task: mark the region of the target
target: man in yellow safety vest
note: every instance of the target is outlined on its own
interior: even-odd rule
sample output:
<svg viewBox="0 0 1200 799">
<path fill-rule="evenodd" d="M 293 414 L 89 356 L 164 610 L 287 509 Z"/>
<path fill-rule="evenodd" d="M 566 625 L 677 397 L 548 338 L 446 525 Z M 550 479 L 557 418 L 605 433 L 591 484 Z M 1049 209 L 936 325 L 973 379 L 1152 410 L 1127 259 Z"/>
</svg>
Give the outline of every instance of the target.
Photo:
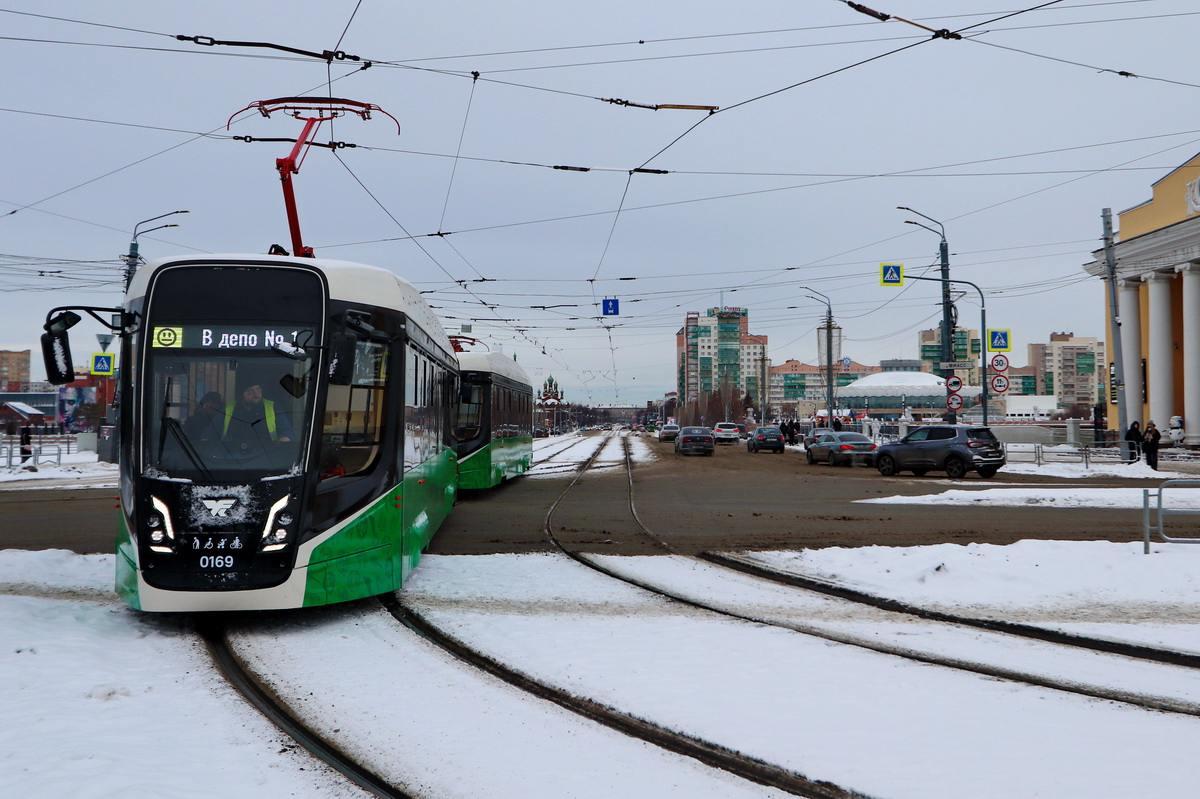
<svg viewBox="0 0 1200 799">
<path fill-rule="evenodd" d="M 242 449 L 246 449 L 250 442 L 266 439 L 275 442 L 290 442 L 292 432 L 288 413 L 278 414 L 274 400 L 264 399 L 261 384 L 255 383 L 246 387 L 242 392 L 240 402 L 229 401 L 225 407 L 223 437 L 241 440 Z M 230 433 L 231 423 L 235 431 Z"/>
</svg>

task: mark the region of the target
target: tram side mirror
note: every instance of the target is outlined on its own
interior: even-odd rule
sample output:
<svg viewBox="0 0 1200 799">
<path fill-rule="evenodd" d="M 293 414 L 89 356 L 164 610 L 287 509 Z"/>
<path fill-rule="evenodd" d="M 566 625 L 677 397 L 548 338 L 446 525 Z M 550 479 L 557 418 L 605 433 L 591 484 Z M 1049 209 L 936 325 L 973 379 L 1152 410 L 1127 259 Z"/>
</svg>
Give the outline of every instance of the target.
<svg viewBox="0 0 1200 799">
<path fill-rule="evenodd" d="M 348 385 L 352 382 L 353 374 L 353 367 L 356 355 L 358 337 L 348 332 L 340 331 L 335 331 L 331 336 L 329 351 L 330 360 L 329 365 L 329 382 L 333 385 Z"/>
<path fill-rule="evenodd" d="M 44 326 L 46 332 L 41 337 L 41 344 L 48 383 L 62 385 L 72 382 L 75 378 L 69 340 L 68 330 L 82 319 L 79 315 L 70 311 L 65 311 L 50 319 Z"/>
</svg>

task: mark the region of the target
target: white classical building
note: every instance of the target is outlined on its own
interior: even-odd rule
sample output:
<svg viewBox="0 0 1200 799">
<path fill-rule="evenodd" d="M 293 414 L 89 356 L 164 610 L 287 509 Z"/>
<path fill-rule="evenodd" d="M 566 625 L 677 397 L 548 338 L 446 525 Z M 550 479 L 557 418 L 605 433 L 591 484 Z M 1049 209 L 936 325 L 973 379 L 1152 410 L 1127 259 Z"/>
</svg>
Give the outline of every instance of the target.
<svg viewBox="0 0 1200 799">
<path fill-rule="evenodd" d="M 1186 431 L 1185 445 L 1200 446 L 1200 154 L 1154 183 L 1152 199 L 1119 213 L 1119 240 L 1114 248 L 1119 289 L 1118 312 L 1126 388 L 1130 400 L 1129 421 L 1154 421 L 1165 435 L 1173 417 L 1182 416 Z M 1084 269 L 1090 274 L 1102 277 L 1107 273 L 1104 252 L 1098 249 Z M 1108 429 L 1116 429 L 1118 414 L 1109 391 Z M 1109 366 L 1114 365 L 1113 347 L 1107 347 Z"/>
</svg>

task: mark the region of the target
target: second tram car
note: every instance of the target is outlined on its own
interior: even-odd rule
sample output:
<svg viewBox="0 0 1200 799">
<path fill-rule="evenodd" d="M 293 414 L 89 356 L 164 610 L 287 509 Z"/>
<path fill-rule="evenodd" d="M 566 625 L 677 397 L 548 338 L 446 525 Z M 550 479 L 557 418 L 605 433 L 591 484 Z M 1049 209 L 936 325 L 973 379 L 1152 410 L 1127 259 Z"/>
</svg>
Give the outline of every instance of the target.
<svg viewBox="0 0 1200 799">
<path fill-rule="evenodd" d="M 459 466 L 459 486 L 465 489 L 491 488 L 510 478 L 522 475 L 532 467 L 533 389 L 527 374 L 512 358 L 496 352 L 463 352 L 458 355 L 461 384 L 455 434 Z"/>
<path fill-rule="evenodd" d="M 346 601 L 396 590 L 415 567 L 424 548 L 454 505 L 458 467 L 449 423 L 458 393 L 458 366 L 450 342 L 433 312 L 411 285 L 383 269 L 323 259 L 247 255 L 176 258 L 153 261 L 135 274 L 120 315 L 121 349 L 120 404 L 120 525 L 117 536 L 116 589 L 128 605 L 146 611 L 196 611 L 293 608 Z M 65 329 L 80 318 L 68 309 L 55 309 L 43 337 L 48 371 L 71 372 Z"/>
</svg>

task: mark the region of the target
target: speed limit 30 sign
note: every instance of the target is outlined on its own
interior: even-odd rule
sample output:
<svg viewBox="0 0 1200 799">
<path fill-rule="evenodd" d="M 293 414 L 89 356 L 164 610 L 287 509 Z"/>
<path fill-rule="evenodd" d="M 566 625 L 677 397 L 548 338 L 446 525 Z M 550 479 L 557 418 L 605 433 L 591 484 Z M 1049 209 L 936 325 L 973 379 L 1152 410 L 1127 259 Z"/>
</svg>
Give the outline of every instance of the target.
<svg viewBox="0 0 1200 799">
<path fill-rule="evenodd" d="M 1009 367 L 1009 360 L 1007 356 L 1003 354 L 996 354 L 991 360 L 991 366 L 994 372 L 1005 372 Z"/>
</svg>

